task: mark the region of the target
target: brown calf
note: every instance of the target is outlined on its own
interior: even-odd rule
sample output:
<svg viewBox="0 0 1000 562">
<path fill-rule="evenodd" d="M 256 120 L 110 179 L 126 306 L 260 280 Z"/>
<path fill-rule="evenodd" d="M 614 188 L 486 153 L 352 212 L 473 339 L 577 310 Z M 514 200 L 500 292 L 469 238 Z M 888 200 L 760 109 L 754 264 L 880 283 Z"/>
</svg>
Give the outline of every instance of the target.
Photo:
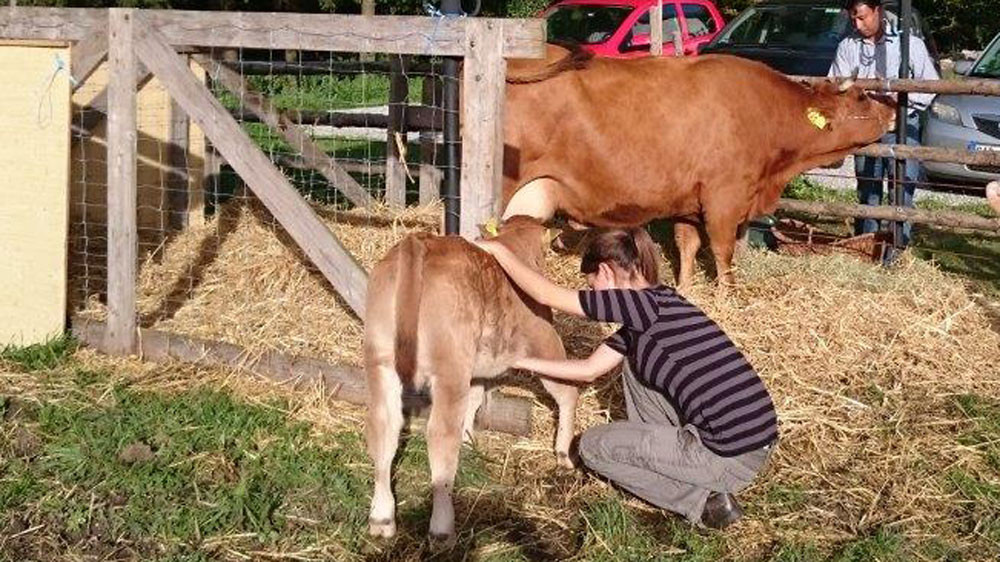
<svg viewBox="0 0 1000 562">
<path fill-rule="evenodd" d="M 551 322 L 551 310 L 531 300 L 513 286 L 494 259 L 462 238 L 415 234 L 399 242 L 374 268 L 369 280 L 365 329 L 365 365 L 370 396 L 366 435 L 369 453 L 375 465 L 375 483 L 369 522 L 371 535 L 389 537 L 395 534 L 395 503 L 390 484 L 390 471 L 403 421 L 401 397 L 404 388 L 417 389 L 430 385 L 432 404 L 427 429 L 427 439 L 433 491 L 433 507 L 430 529 L 431 538 L 450 540 L 454 537 L 454 511 L 451 494 L 462 439 L 471 436 L 473 418 L 483 399 L 484 388 L 476 380 L 496 377 L 512 366 L 516 360 L 527 356 L 558 359 L 565 358 L 563 345 Z M 534 219 L 514 217 L 503 224 L 497 239 L 534 268 L 542 268 L 544 228 Z M 559 406 L 559 423 L 555 446 L 561 464 L 570 465 L 569 452 L 578 387 L 541 380 Z"/>
</svg>

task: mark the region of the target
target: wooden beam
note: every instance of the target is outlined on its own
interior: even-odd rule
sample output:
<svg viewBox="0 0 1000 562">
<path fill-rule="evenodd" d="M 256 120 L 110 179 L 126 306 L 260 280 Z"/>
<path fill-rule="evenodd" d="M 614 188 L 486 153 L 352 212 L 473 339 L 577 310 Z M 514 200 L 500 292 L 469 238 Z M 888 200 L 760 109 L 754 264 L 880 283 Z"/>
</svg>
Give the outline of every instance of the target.
<svg viewBox="0 0 1000 562">
<path fill-rule="evenodd" d="M 830 203 L 801 201 L 782 198 L 779 202 L 780 210 L 823 216 L 850 218 L 858 217 L 890 221 L 901 221 L 1000 233 L 1000 218 L 985 218 L 965 213 L 949 211 L 929 211 L 911 208 L 884 206 L 870 206 L 848 203 Z"/>
<path fill-rule="evenodd" d="M 325 125 L 335 127 L 364 128 L 387 128 L 389 124 L 389 115 L 379 113 L 358 113 L 342 111 L 308 110 L 289 109 L 282 112 L 289 120 L 299 125 Z M 440 109 L 415 105 L 408 105 L 405 110 L 403 123 L 408 131 L 419 131 L 442 130 L 443 122 Z M 229 112 L 244 122 L 260 121 L 259 117 L 236 108 Z"/>
<path fill-rule="evenodd" d="M 470 18 L 468 22 L 463 77 L 462 144 L 460 235 L 470 240 L 479 236 L 478 226 L 491 217 L 498 216 L 501 191 L 503 146 L 503 109 L 506 66 L 502 51 L 503 32 L 501 26 L 488 19 Z"/>
<path fill-rule="evenodd" d="M 385 204 L 396 207 L 405 207 L 406 193 L 407 176 L 404 162 L 407 143 L 407 129 L 405 124 L 408 90 L 408 84 L 405 65 L 402 56 L 392 55 L 390 61 L 390 78 L 388 112 L 388 125 L 386 131 L 387 154 L 386 159 L 386 181 Z"/>
<path fill-rule="evenodd" d="M 259 149 L 210 91 L 196 79 L 174 51 L 168 46 L 162 34 L 148 24 L 144 16 L 136 22 L 138 29 L 135 51 L 146 65 L 162 82 L 173 98 L 177 99 L 189 116 L 199 125 L 216 148 L 244 180 L 303 251 L 330 282 L 344 300 L 360 318 L 364 318 L 367 277 L 363 269 L 321 221 L 312 209 L 284 176 Z"/>
<path fill-rule="evenodd" d="M 136 341 L 137 193 L 136 151 L 137 147 L 137 106 L 134 76 L 136 63 L 133 47 L 135 22 L 133 9 L 116 9 L 109 10 L 109 64 L 107 154 L 108 276 L 106 345 L 111 353 L 125 355 L 134 352 Z"/>
<path fill-rule="evenodd" d="M 987 166 L 994 166 L 1000 168 L 1000 151 L 971 151 L 956 149 L 910 145 L 903 145 L 873 144 L 855 150 L 854 154 L 859 155 L 894 158 L 909 158 L 927 161 L 948 162 L 968 165 Z"/>
<path fill-rule="evenodd" d="M 361 16 L 357 15 L 161 10 L 143 10 L 146 20 L 163 35 L 168 43 L 203 46 L 353 52 L 380 52 L 384 53 L 450 56 L 463 56 L 465 31 L 472 21 L 488 21 L 502 32 L 502 56 L 516 58 L 543 58 L 545 51 L 545 25 L 542 19 L 435 18 L 423 16 Z"/>
<path fill-rule="evenodd" d="M 80 41 L 90 38 L 96 30 L 107 30 L 108 16 L 106 9 L 88 8 L 45 8 L 19 7 L 0 7 L 0 38 L 9 39 L 44 39 L 64 41 Z"/>
<path fill-rule="evenodd" d="M 959 80 L 926 80 L 904 79 L 856 79 L 855 84 L 867 90 L 876 91 L 913 92 L 943 94 L 967 94 L 1000 96 L 1000 80 L 989 79 L 964 78 Z M 817 85 L 829 80 L 828 78 L 808 76 L 789 75 L 790 78 L 796 81 Z"/>
<path fill-rule="evenodd" d="M 365 375 L 360 368 L 350 365 L 335 365 L 319 359 L 273 352 L 255 353 L 236 345 L 184 336 L 164 331 L 142 328 L 140 334 L 138 352 L 143 359 L 153 361 L 177 361 L 212 367 L 233 369 L 254 374 L 288 386 L 294 390 L 303 390 L 320 382 L 328 398 L 364 405 L 368 398 Z M 533 403 L 527 399 L 493 391 L 476 418 L 476 427 L 518 435 L 531 435 Z M 108 351 L 101 338 L 105 326 L 99 322 L 76 317 L 72 319 L 72 334 L 81 342 L 100 351 Z M 403 407 L 413 415 L 425 416 L 429 413 L 430 401 L 426 394 L 406 392 L 403 397 Z"/>
<path fill-rule="evenodd" d="M 72 46 L 70 54 L 71 60 L 71 74 L 73 78 L 72 89 L 77 90 L 96 69 L 107 56 L 108 44 L 108 31 L 106 27 L 102 29 L 96 29 L 91 36 L 78 42 Z"/>
<path fill-rule="evenodd" d="M 300 151 L 304 161 L 308 162 L 326 178 L 328 182 L 339 190 L 356 206 L 365 207 L 372 205 L 374 201 L 368 192 L 317 145 L 302 128 L 274 106 L 267 97 L 255 91 L 244 78 L 224 64 L 205 55 L 195 55 L 195 59 L 209 74 L 212 78 L 236 96 L 246 107 L 277 132 L 294 148 Z"/>
<path fill-rule="evenodd" d="M 657 0 L 659 1 L 650 8 L 650 24 L 649 43 L 651 56 L 657 57 L 662 56 L 663 48 L 663 31 L 662 27 L 663 19 L 663 4 L 662 0 Z"/>
</svg>

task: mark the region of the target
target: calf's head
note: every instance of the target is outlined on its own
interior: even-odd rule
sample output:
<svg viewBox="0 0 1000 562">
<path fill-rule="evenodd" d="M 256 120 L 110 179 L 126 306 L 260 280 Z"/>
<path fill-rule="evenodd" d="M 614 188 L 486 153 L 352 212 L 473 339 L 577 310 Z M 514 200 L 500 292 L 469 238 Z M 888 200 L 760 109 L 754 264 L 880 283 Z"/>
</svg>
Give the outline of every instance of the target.
<svg viewBox="0 0 1000 562">
<path fill-rule="evenodd" d="M 494 229 L 483 229 L 483 236 L 493 238 L 504 245 L 523 261 L 537 271 L 543 270 L 544 265 L 544 250 L 550 240 L 549 230 L 538 220 L 532 217 L 518 215 L 509 218 Z"/>
</svg>

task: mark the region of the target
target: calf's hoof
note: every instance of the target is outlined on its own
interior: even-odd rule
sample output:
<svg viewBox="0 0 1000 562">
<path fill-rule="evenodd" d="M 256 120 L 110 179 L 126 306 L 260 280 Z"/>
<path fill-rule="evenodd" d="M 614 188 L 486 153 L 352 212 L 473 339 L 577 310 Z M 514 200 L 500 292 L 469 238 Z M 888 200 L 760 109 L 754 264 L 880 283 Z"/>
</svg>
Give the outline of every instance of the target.
<svg viewBox="0 0 1000 562">
<path fill-rule="evenodd" d="M 396 524 L 394 520 L 390 519 L 369 519 L 369 534 L 374 537 L 391 538 L 395 536 L 396 532 Z"/>
<path fill-rule="evenodd" d="M 577 466 L 577 464 L 569 453 L 563 452 L 557 452 L 556 457 L 558 466 L 568 469 L 575 469 Z"/>
<path fill-rule="evenodd" d="M 432 552 L 438 552 L 451 549 L 457 544 L 457 536 L 454 532 L 450 533 L 438 533 L 430 532 L 428 535 L 429 547 Z"/>
</svg>

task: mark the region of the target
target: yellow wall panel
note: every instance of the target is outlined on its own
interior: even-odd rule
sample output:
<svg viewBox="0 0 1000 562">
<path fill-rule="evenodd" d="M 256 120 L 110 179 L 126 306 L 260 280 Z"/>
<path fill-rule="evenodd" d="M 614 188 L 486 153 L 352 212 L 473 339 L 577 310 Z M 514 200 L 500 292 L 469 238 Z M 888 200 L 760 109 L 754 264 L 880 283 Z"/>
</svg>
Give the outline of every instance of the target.
<svg viewBox="0 0 1000 562">
<path fill-rule="evenodd" d="M 66 263 L 70 138 L 70 112 L 69 51 L 67 47 L 8 46 L 0 47 L 0 116 L 0 267 L 0 346 L 11 344 L 24 345 L 40 342 L 63 331 L 66 306 Z"/>
</svg>

